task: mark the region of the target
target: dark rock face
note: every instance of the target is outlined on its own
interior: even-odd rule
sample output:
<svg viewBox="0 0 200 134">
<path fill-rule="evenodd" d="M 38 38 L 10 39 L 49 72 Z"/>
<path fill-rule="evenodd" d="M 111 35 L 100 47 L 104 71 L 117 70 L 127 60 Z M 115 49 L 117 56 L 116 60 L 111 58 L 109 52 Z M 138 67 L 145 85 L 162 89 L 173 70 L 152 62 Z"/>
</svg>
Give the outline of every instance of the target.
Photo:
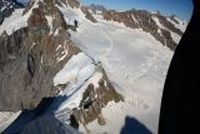
<svg viewBox="0 0 200 134">
<path fill-rule="evenodd" d="M 82 12 L 86 15 L 85 17 L 89 20 L 94 23 L 97 23 L 97 21 L 92 15 L 89 11 L 89 8 L 87 7 L 82 6 L 81 8 Z"/>
<path fill-rule="evenodd" d="M 106 107 L 109 102 L 113 101 L 116 103 L 121 102 L 119 101 L 124 101 L 124 98 L 118 93 L 116 91 L 110 82 L 104 70 L 101 68 L 100 72 L 101 71 L 103 75 L 102 79 L 99 82 L 99 87 L 95 89 L 94 85 L 92 83 L 88 85 L 88 86 L 83 94 L 82 100 L 81 100 L 79 108 L 73 110 L 73 114 L 75 115 L 77 121 L 84 125 L 86 128 L 86 125 L 92 122 L 93 122 L 96 118 L 100 126 L 101 125 L 105 125 L 106 123 L 106 122 L 101 112 L 104 107 Z"/>
<path fill-rule="evenodd" d="M 154 36 L 155 39 L 159 41 L 165 46 L 169 47 L 171 50 L 175 50 L 175 49 L 177 45 L 173 39 L 170 33 L 171 30 L 173 32 L 180 36 L 184 35 L 183 34 L 183 32 L 179 29 L 177 28 L 171 23 L 166 19 L 166 16 L 162 16 L 160 13 L 154 14 L 144 10 L 139 10 L 131 9 L 133 10 L 122 12 L 118 12 L 113 10 L 109 10 L 109 11 L 103 13 L 103 16 L 105 20 L 114 21 L 121 23 L 123 23 L 128 27 L 135 29 L 136 28 L 140 28 Z M 159 27 L 153 19 L 153 17 L 156 17 L 159 21 L 166 29 Z M 167 29 L 169 30 L 166 30 Z"/>
<path fill-rule="evenodd" d="M 1 0 L 0 3 L 0 24 L 2 24 L 4 20 L 4 18 L 8 17 L 12 14 L 15 9 L 19 8 L 23 8 L 24 6 L 16 1 L 17 0 Z"/>
<path fill-rule="evenodd" d="M 165 16 L 159 15 L 154 15 L 158 17 L 160 22 L 163 26 L 167 28 L 173 32 L 176 33 L 181 36 L 183 35 L 183 33 L 180 29 L 176 28 L 173 24 L 168 21 L 167 20 Z M 174 19 L 174 18 L 173 16 L 173 21 L 175 21 L 175 23 L 178 23 L 178 21 Z"/>
<path fill-rule="evenodd" d="M 164 16 L 158 11 L 155 13 L 151 13 L 145 10 L 137 10 L 133 8 L 133 9 L 126 11 L 118 12 L 120 11 L 112 10 L 107 10 L 105 7 L 97 5 L 92 4 L 92 5 L 88 7 L 83 7 L 87 9 L 82 10 L 84 11 L 82 12 L 86 12 L 92 11 L 93 14 L 98 15 L 102 15 L 105 20 L 109 21 L 113 21 L 117 22 L 122 23 L 126 26 L 133 29 L 141 29 L 146 32 L 151 34 L 154 38 L 160 42 L 165 46 L 169 47 L 171 50 L 175 50 L 175 49 L 177 45 L 177 40 L 179 39 L 174 39 L 178 36 L 182 37 L 184 31 L 181 31 L 184 29 L 180 29 L 175 26 L 175 24 L 180 25 L 185 25 L 185 23 L 180 24 L 180 22 L 175 18 L 177 17 L 173 15 L 171 16 Z M 93 20 L 93 16 L 89 13 L 87 13 L 91 15 L 86 15 L 86 16 L 89 20 Z M 169 22 L 168 18 L 169 19 L 171 20 Z M 176 34 L 178 35 L 176 37 L 175 33 Z"/>
<path fill-rule="evenodd" d="M 79 124 L 83 125 L 87 132 L 88 130 L 86 125 L 96 120 L 98 121 L 98 125 L 106 125 L 106 120 L 103 115 L 102 110 L 104 108 L 111 102 L 116 103 L 123 102 L 124 100 L 123 96 L 117 92 L 110 82 L 106 74 L 106 73 L 99 62 L 97 63 L 93 62 L 96 66 L 94 74 L 83 83 L 78 89 L 84 90 L 79 101 L 77 106 L 73 107 L 68 107 L 66 104 L 66 107 L 56 113 L 56 117 L 62 122 L 65 123 L 66 121 L 68 122 L 70 121 L 69 125 L 77 129 L 79 126 Z M 59 105 L 56 105 L 63 101 L 63 97 L 59 97 L 61 98 L 57 98 L 54 102 L 56 102 L 51 106 L 57 106 Z M 95 84 L 94 81 L 94 77 L 95 79 Z M 67 90 L 70 91 L 70 88 Z M 66 98 L 69 96 L 65 96 Z M 58 87 L 62 88 L 61 86 Z M 65 97 L 64 100 L 66 100 Z M 98 75 L 98 80 L 97 78 Z M 70 116 L 67 115 L 69 114 Z"/>
<path fill-rule="evenodd" d="M 8 36 L 5 31 L 0 37 L 0 99 L 1 97 L 0 106 L 0 111 L 17 111 L 25 109 L 32 109 L 36 107 L 42 99 L 42 98 L 54 95 L 57 89 L 53 85 L 53 77 L 63 66 L 70 58 L 73 55 L 80 51 L 70 40 L 70 36 L 67 31 L 67 26 L 62 15 L 55 5 L 55 1 L 49 0 L 43 0 L 43 3 L 38 3 L 39 7 L 33 10 L 31 15 L 28 21 L 28 27 L 19 30 Z M 52 26 L 50 26 L 46 16 L 52 16 Z M 63 57 L 67 49 L 68 51 L 67 56 Z M 57 29 L 58 34 L 54 34 Z"/>
<path fill-rule="evenodd" d="M 137 23 L 136 25 L 137 21 L 136 23 L 132 18 L 131 14 L 123 12 L 119 12 L 112 10 L 109 11 L 104 13 L 103 14 L 104 19 L 111 21 L 111 20 L 121 23 L 123 23 L 127 26 L 131 28 L 138 28 Z"/>
<path fill-rule="evenodd" d="M 172 15 L 171 17 L 170 15 L 170 19 L 177 24 L 178 24 L 180 23 L 176 20 L 175 15 Z"/>
</svg>

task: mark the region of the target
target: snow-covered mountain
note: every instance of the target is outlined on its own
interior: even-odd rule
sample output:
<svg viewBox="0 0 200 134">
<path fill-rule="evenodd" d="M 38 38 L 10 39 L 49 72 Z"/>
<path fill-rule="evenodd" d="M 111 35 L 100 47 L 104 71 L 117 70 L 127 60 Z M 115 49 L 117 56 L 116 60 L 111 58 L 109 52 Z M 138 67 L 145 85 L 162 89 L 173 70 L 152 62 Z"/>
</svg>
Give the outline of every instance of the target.
<svg viewBox="0 0 200 134">
<path fill-rule="evenodd" d="M 141 29 L 146 32 L 152 34 L 153 37 L 157 40 L 161 42 L 164 46 L 168 46 L 171 50 L 174 50 L 179 42 L 181 37 L 183 34 L 186 28 L 187 24 L 186 22 L 181 20 L 177 17 L 175 15 L 169 16 L 164 16 L 159 12 L 151 13 L 145 10 L 138 10 L 134 9 L 127 11 L 123 11 L 119 12 L 114 10 L 107 10 L 102 6 L 100 6 L 92 4 L 92 5 L 88 7 L 83 7 L 84 11 L 87 9 L 90 14 L 90 16 L 96 17 L 100 17 L 101 16 L 104 20 L 118 22 L 118 23 L 122 23 L 126 26 L 133 29 Z M 89 16 L 88 13 L 86 17 Z"/>
<path fill-rule="evenodd" d="M 53 97 L 53 101 L 45 106 L 44 115 L 51 115 L 63 124 L 71 125 L 73 127 L 84 133 L 107 133 L 111 134 L 120 133 L 127 125 L 126 119 L 129 117 L 136 119 L 147 128 L 148 132 L 156 133 L 157 129 L 161 96 L 166 74 L 173 52 L 185 29 L 187 23 L 184 23 L 175 16 L 167 17 L 157 13 L 150 13 L 142 10 L 133 10 L 124 12 L 110 11 L 101 6 L 94 6 L 88 7 L 80 6 L 79 0 L 31 0 L 25 9 L 15 9 L 12 14 L 4 20 L 0 26 L 0 99 L 0 116 L 0 130 L 2 131 L 14 121 L 21 111 L 35 109 L 44 98 Z M 17 125 L 24 128 L 19 129 L 9 129 L 4 132 L 22 133 L 29 128 L 35 128 L 35 121 L 41 122 L 42 117 L 35 117 L 22 125 Z M 79 27 L 76 27 L 76 20 Z"/>
<path fill-rule="evenodd" d="M 111 85 L 105 72 L 100 63 L 93 60 L 93 58 L 88 56 L 79 49 L 70 38 L 69 29 L 75 30 L 75 28 L 70 17 L 75 17 L 71 9 L 74 8 L 78 14 L 79 3 L 76 1 L 66 1 L 62 2 L 57 0 L 33 0 L 29 2 L 28 7 L 24 10 L 20 9 L 15 11 L 11 16 L 4 21 L 0 27 L 1 29 L 0 44 L 0 56 L 1 70 L 0 77 L 1 81 L 0 108 L 1 111 L 11 111 L 15 112 L 27 109 L 33 109 L 39 104 L 44 97 L 54 96 L 58 97 L 52 105 L 52 109 L 54 109 L 54 105 L 60 102 L 59 96 L 64 96 L 67 100 L 62 100 L 63 102 L 58 110 L 63 110 L 62 108 L 66 109 L 66 106 L 62 104 L 67 104 L 67 113 L 73 110 L 72 115 L 76 114 L 77 121 L 82 121 L 83 124 L 99 118 L 100 111 L 109 101 L 113 101 L 117 102 L 123 99 L 115 90 L 113 86 Z M 89 112 L 96 112 L 90 107 L 94 107 L 99 109 L 91 120 L 89 116 L 84 118 L 85 122 L 82 119 L 83 114 Z M 8 112 L 1 113 L 4 118 L 13 116 L 7 116 Z M 50 112 L 57 112 L 51 109 Z M 63 14 L 65 10 L 67 14 Z M 74 110 L 75 107 L 78 110 Z M 13 130 L 14 132 L 19 130 Z M 90 110 L 85 110 L 90 108 Z"/>
</svg>

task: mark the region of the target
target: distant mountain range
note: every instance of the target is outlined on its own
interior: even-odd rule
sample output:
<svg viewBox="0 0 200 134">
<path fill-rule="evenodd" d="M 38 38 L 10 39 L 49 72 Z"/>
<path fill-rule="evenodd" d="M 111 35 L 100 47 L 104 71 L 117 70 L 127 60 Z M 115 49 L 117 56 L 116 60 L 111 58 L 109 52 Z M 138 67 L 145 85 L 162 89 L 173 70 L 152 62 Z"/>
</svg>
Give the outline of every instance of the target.
<svg viewBox="0 0 200 134">
<path fill-rule="evenodd" d="M 82 8 L 85 13 L 87 13 L 87 16 L 91 16 L 88 18 L 94 22 L 94 19 L 96 15 L 102 15 L 103 19 L 107 20 L 108 21 L 114 21 L 119 23 L 123 23 L 124 25 L 133 29 L 137 29 L 139 28 L 153 35 L 155 39 L 161 42 L 164 46 L 168 46 L 171 50 L 175 49 L 178 43 L 186 28 L 187 24 L 185 21 L 183 21 L 174 15 L 170 16 L 163 16 L 159 11 L 154 13 L 149 12 L 145 10 L 138 10 L 134 9 L 127 11 L 120 12 L 113 10 L 107 10 L 104 6 L 96 5 L 92 4 L 91 6 Z M 85 12 L 87 8 L 88 12 Z"/>
</svg>

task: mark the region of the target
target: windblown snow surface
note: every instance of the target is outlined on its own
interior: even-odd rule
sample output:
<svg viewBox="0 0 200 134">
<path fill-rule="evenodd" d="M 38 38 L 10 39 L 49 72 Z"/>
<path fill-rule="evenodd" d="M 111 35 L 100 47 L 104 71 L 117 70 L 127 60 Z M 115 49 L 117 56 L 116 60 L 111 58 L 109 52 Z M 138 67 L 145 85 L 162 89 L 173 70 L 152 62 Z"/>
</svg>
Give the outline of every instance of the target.
<svg viewBox="0 0 200 134">
<path fill-rule="evenodd" d="M 125 119 L 127 116 L 135 118 L 145 125 L 148 129 L 154 133 L 157 133 L 160 105 L 163 88 L 165 79 L 169 64 L 173 54 L 173 52 L 166 48 L 151 35 L 139 29 L 130 29 L 121 24 L 114 22 L 110 22 L 103 20 L 101 16 L 95 16 L 99 23 L 93 23 L 86 19 L 83 13 L 78 9 L 73 9 L 69 8 L 65 10 L 60 9 L 67 21 L 68 20 L 72 20 L 77 17 L 79 21 L 79 27 L 76 32 L 70 31 L 72 39 L 79 48 L 90 57 L 92 57 L 96 62 L 100 61 L 112 83 L 118 92 L 124 96 L 125 100 L 124 102 L 117 103 L 111 102 L 103 109 L 102 113 L 106 120 L 106 126 L 99 126 L 96 120 L 88 125 L 87 126 L 91 133 L 102 133 L 115 134 L 119 133 L 125 123 Z M 79 63 L 85 65 L 80 68 L 70 68 L 70 63 L 67 63 L 69 67 L 66 67 L 64 72 L 68 71 L 73 74 L 69 76 L 65 75 L 69 80 L 73 76 L 80 78 L 78 71 L 78 69 L 81 73 L 84 68 L 90 73 L 86 75 L 87 76 L 80 79 L 87 78 L 92 74 L 94 68 L 90 61 L 81 58 L 84 62 Z M 62 109 L 68 105 L 70 100 L 69 100 L 61 105 Z M 58 76 L 53 81 L 57 83 L 62 83 Z M 80 131 L 85 133 L 84 127 L 80 127 Z M 73 13 L 73 16 L 69 16 L 67 12 Z M 75 56 L 73 62 L 76 61 L 77 56 Z M 81 89 L 80 92 L 84 92 Z"/>
</svg>

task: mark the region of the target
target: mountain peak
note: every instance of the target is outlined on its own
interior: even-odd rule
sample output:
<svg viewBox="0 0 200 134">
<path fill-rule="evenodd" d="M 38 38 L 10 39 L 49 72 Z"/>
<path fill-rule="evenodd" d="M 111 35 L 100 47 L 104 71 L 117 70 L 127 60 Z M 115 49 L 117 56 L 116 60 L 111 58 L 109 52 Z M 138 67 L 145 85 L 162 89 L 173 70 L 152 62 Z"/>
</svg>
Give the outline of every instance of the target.
<svg viewBox="0 0 200 134">
<path fill-rule="evenodd" d="M 71 27 L 66 23 L 62 13 L 59 9 L 60 6 L 65 6 L 65 4 L 69 4 L 66 6 L 78 6 L 69 0 L 63 2 L 67 2 L 69 3 L 64 3 L 58 0 L 31 0 L 26 8 L 23 15 L 12 21 L 17 21 L 17 25 L 12 24 L 13 28 L 9 33 L 7 31 L 0 35 L 0 42 L 4 42 L 0 46 L 0 54 L 1 52 L 0 60 L 0 70 L 3 70 L 3 73 L 0 72 L 0 79 L 7 80 L 7 76 L 14 76 L 8 80 L 10 81 L 4 81 L 5 86 L 0 88 L 0 90 L 4 92 L 4 96 L 0 95 L 3 101 L 0 102 L 0 110 L 4 110 L 15 111 L 35 108 L 44 97 L 48 97 L 55 94 L 57 88 L 53 88 L 53 81 L 52 79 L 58 70 L 60 70 L 63 64 L 67 62 L 71 56 L 80 52 L 80 49 L 74 46 L 70 40 L 70 36 L 67 30 Z M 19 71 L 10 71 L 13 67 Z M 18 24 L 19 22 L 23 24 L 22 28 Z M 10 83 L 14 83 L 17 82 L 17 84 L 8 84 Z M 18 90 L 18 93 L 12 93 Z M 9 100 L 5 98 L 13 98 Z M 6 42 L 13 42 L 11 43 L 4 43 Z M 27 93 L 30 96 L 26 96 Z"/>
</svg>

